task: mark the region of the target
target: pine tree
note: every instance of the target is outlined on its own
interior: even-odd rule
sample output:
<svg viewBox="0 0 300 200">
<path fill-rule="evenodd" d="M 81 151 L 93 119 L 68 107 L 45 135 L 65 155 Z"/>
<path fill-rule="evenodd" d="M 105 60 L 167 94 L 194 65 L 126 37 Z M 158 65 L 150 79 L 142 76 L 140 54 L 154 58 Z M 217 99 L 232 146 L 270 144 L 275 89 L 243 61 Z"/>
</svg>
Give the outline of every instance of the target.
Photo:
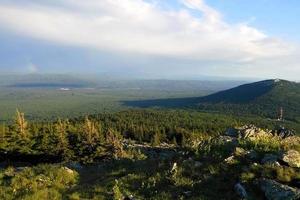
<svg viewBox="0 0 300 200">
<path fill-rule="evenodd" d="M 28 123 L 25 119 L 25 115 L 17 109 L 16 111 L 15 122 L 12 127 L 12 130 L 10 130 L 10 134 L 9 138 L 10 146 L 11 150 L 15 151 L 16 150 L 22 153 L 28 153 L 32 151 L 32 146 L 34 142 L 33 140 L 30 140 L 30 136 L 28 127 Z"/>
<path fill-rule="evenodd" d="M 120 133 L 112 129 L 109 129 L 106 134 L 106 143 L 110 146 L 111 152 L 114 158 L 119 158 L 123 157 L 124 153 L 122 141 L 122 137 Z"/>
<path fill-rule="evenodd" d="M 61 121 L 63 120 L 59 119 L 55 125 L 55 129 L 57 136 L 58 143 L 57 144 L 57 150 L 63 155 L 64 159 L 68 159 L 71 155 L 70 154 L 70 148 L 68 139 L 68 135 L 67 131 L 69 124 L 68 120 Z"/>
<path fill-rule="evenodd" d="M 94 146 L 98 141 L 99 139 L 99 130 L 96 125 L 96 123 L 92 121 L 86 116 L 85 119 L 83 127 L 83 135 L 85 143 L 88 145 Z"/>
<path fill-rule="evenodd" d="M 153 146 L 159 146 L 161 143 L 161 135 L 159 131 L 158 131 L 154 134 L 153 138 L 152 143 Z"/>
<path fill-rule="evenodd" d="M 20 138 L 23 139 L 28 139 L 29 135 L 28 134 L 28 124 L 26 120 L 25 121 L 25 117 L 24 113 L 19 112 L 18 108 L 16 111 L 15 124 L 15 130 Z"/>
</svg>

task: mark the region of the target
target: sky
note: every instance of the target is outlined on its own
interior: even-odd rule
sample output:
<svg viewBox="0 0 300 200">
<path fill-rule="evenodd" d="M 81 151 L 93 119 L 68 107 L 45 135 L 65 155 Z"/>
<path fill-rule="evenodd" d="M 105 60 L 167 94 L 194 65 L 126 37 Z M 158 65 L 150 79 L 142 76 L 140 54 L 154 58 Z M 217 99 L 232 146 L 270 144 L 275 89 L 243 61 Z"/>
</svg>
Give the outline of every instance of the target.
<svg viewBox="0 0 300 200">
<path fill-rule="evenodd" d="M 300 26 L 298 21 L 300 17 L 300 0 L 294 0 L 194 0 L 48 0 L 0 0 L 0 73 L 60 73 L 95 74 L 115 76 L 129 76 L 139 78 L 198 79 L 205 77 L 243 78 L 247 77 L 256 78 L 280 78 L 292 80 L 299 80 L 300 70 Z"/>
</svg>

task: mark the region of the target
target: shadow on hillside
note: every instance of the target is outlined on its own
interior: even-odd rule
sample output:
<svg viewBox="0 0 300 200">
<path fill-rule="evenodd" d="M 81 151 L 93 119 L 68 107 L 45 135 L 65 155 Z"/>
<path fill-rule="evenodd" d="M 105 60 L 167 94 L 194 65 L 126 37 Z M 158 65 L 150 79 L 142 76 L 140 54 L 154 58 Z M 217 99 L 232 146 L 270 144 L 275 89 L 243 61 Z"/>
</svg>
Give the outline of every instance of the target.
<svg viewBox="0 0 300 200">
<path fill-rule="evenodd" d="M 123 101 L 123 105 L 134 107 L 146 108 L 153 107 L 164 107 L 169 108 L 188 107 L 197 105 L 207 105 L 212 104 L 210 105 L 219 104 L 247 104 L 252 102 L 269 93 L 273 89 L 274 85 L 272 80 L 266 80 L 268 81 L 263 81 L 249 84 L 245 84 L 234 88 L 222 91 L 217 92 L 206 96 L 200 97 L 177 98 L 161 99 L 145 100 Z"/>
</svg>

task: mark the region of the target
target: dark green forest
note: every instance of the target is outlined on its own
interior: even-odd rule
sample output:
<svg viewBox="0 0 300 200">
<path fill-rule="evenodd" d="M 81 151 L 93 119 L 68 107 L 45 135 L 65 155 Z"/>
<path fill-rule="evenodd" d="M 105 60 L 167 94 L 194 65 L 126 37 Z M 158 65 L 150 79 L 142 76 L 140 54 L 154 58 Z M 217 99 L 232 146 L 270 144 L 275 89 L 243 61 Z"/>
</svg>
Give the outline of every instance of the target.
<svg viewBox="0 0 300 200">
<path fill-rule="evenodd" d="M 110 148 L 106 145 L 111 145 L 110 137 L 122 138 L 136 141 L 140 143 L 146 143 L 158 145 L 162 143 L 174 144 L 184 147 L 187 140 L 191 140 L 194 135 L 207 135 L 211 136 L 223 134 L 227 128 L 239 126 L 249 123 L 262 127 L 271 129 L 275 129 L 280 126 L 284 126 L 299 133 L 299 124 L 287 122 L 279 122 L 256 118 L 237 118 L 233 116 L 180 110 L 158 111 L 160 110 L 132 110 L 120 112 L 113 114 L 102 114 L 73 119 L 59 119 L 54 122 L 27 122 L 24 113 L 17 111 L 14 123 L 4 124 L 0 127 L 1 141 L 1 151 L 2 159 L 23 159 L 24 161 L 28 159 L 54 162 L 69 160 L 73 160 L 86 163 L 91 163 L 98 159 L 102 159 L 105 154 L 105 149 Z"/>
<path fill-rule="evenodd" d="M 196 109 L 200 111 L 226 113 L 233 115 L 247 116 L 252 115 L 273 119 L 277 119 L 281 108 L 284 110 L 284 118 L 291 121 L 299 122 L 300 112 L 299 114 L 300 100 L 300 85 L 299 83 L 282 80 L 267 80 L 243 85 L 211 94 L 198 97 L 179 98 L 161 99 L 142 100 L 134 101 L 126 101 L 125 104 L 129 106 L 145 108 L 154 107 L 177 108 L 185 108 Z"/>
</svg>

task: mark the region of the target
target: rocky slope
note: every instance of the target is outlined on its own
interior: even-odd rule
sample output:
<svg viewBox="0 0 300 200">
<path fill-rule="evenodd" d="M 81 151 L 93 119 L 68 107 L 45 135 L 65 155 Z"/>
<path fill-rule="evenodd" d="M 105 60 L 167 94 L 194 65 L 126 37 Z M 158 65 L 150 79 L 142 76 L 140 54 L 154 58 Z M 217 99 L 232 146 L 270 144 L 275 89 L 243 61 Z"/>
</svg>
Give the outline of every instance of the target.
<svg viewBox="0 0 300 200">
<path fill-rule="evenodd" d="M 229 157 L 223 161 L 230 165 L 240 164 L 244 169 L 244 174 L 235 186 L 235 190 L 243 199 L 248 199 L 247 188 L 243 185 L 256 185 L 268 200 L 295 200 L 300 198 L 300 138 L 291 134 L 283 134 L 285 131 L 278 131 L 264 130 L 251 125 L 241 127 L 227 130 L 225 136 L 230 137 L 225 141 L 229 141 L 233 144 L 234 149 Z M 289 133 L 286 130 L 285 133 Z"/>
</svg>

